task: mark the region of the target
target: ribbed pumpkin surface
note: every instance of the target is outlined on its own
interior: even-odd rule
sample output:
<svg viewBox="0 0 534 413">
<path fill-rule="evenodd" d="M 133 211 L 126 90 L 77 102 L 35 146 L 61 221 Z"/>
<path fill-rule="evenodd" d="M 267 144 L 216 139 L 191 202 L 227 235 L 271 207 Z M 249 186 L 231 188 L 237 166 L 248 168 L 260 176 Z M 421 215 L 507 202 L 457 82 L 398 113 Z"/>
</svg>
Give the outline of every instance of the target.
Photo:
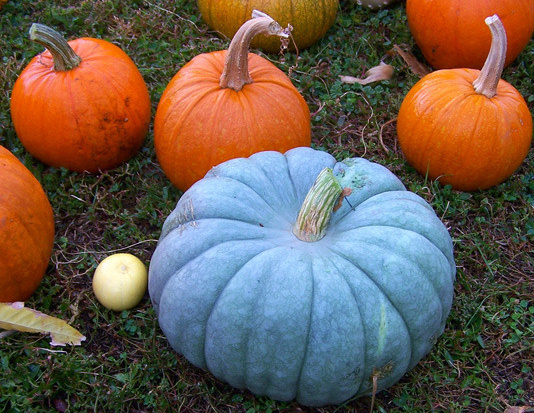
<svg viewBox="0 0 534 413">
<path fill-rule="evenodd" d="M 220 0 L 197 0 L 202 17 L 212 29 L 231 39 L 241 25 L 250 18 L 253 10 L 257 10 L 266 13 L 284 27 L 290 24 L 293 28 L 293 38 L 299 49 L 306 48 L 319 40 L 334 23 L 339 5 L 339 0 Z M 251 47 L 258 47 L 270 52 L 278 52 L 281 46 L 280 39 L 259 36 L 251 42 Z"/>
<path fill-rule="evenodd" d="M 245 85 L 241 91 L 220 87 L 219 82 L 224 66 L 226 50 L 197 55 L 175 75 L 168 85 L 159 102 L 154 123 L 154 142 L 158 160 L 167 176 L 176 187 L 185 190 L 201 178 L 213 167 L 232 158 L 248 156 L 256 152 L 271 150 L 283 152 L 294 147 L 311 145 L 311 129 L 309 109 L 306 102 L 287 76 L 272 63 L 253 53 L 249 53 L 249 71 L 254 83 Z"/>
<path fill-rule="evenodd" d="M 373 375 L 377 377 L 378 390 L 391 386 L 427 354 L 443 330 L 452 302 L 455 271 L 451 238 L 431 207 L 420 197 L 407 191 L 399 180 L 384 167 L 360 158 L 338 163 L 327 153 L 307 148 L 297 148 L 286 153 L 264 152 L 223 163 L 212 170 L 184 194 L 165 223 L 149 268 L 149 291 L 162 328 L 172 347 L 196 366 L 209 370 L 218 378 L 234 386 L 279 400 L 296 400 L 305 405 L 317 406 L 342 402 L 350 397 L 371 392 Z M 304 198 L 321 170 L 331 167 L 343 186 L 353 191 L 333 214 L 325 237 L 315 242 L 303 242 L 293 234 L 292 228 Z"/>
</svg>

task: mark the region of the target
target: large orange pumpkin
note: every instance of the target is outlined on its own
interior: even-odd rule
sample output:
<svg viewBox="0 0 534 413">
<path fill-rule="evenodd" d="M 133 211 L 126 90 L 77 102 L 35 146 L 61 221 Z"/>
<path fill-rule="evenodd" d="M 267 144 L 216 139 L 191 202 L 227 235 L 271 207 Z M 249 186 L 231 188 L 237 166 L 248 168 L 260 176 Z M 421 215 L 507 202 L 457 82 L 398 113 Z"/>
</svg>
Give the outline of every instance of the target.
<svg viewBox="0 0 534 413">
<path fill-rule="evenodd" d="M 491 36 L 483 22 L 485 18 L 494 14 L 498 14 L 508 34 L 508 48 L 505 66 L 509 65 L 522 51 L 530 39 L 534 30 L 534 1 L 530 0 L 407 0 L 406 11 L 409 27 L 416 43 L 421 50 L 426 60 L 436 69 L 451 68 L 472 68 L 481 69 L 489 52 L 491 41 Z"/>
<path fill-rule="evenodd" d="M 154 142 L 158 160 L 166 175 L 177 188 L 185 190 L 205 175 L 212 167 L 232 158 L 247 157 L 256 152 L 267 150 L 283 152 L 298 146 L 309 146 L 311 142 L 311 126 L 309 109 L 306 102 L 287 76 L 273 64 L 260 56 L 248 52 L 250 40 L 257 33 L 281 33 L 281 27 L 268 16 L 260 16 L 247 21 L 234 37 L 228 51 L 219 51 L 198 55 L 178 71 L 165 89 L 157 109 L 154 124 Z"/>
<path fill-rule="evenodd" d="M 91 38 L 78 38 L 67 43 L 57 32 L 42 25 L 32 25 L 30 32 L 32 39 L 45 45 L 48 50 L 32 59 L 15 83 L 11 99 L 11 114 L 16 132 L 24 147 L 34 156 L 48 165 L 67 168 L 74 171 L 94 172 L 113 168 L 129 159 L 137 153 L 147 134 L 151 115 L 151 105 L 147 86 L 133 61 L 118 47 L 107 41 Z"/>
<path fill-rule="evenodd" d="M 0 287 L 0 302 L 26 301 L 40 284 L 50 259 L 54 240 L 54 219 L 52 209 L 47 197 L 40 184 L 30 171 L 8 150 L 0 145 Z"/>
<path fill-rule="evenodd" d="M 249 19 L 253 10 L 260 10 L 270 16 L 284 27 L 291 25 L 293 40 L 299 49 L 306 48 L 319 40 L 334 23 L 339 5 L 339 0 L 323 0 L 319 1 L 313 0 L 196 0 L 203 19 L 211 28 L 228 38 L 232 38 L 243 23 Z M 268 52 L 280 52 L 280 43 L 278 39 L 260 35 L 251 42 L 252 47 L 258 47 Z M 293 41 L 288 45 L 293 48 Z"/>
<path fill-rule="evenodd" d="M 507 179 L 521 164 L 528 153 L 532 139 L 532 116 L 526 103 L 518 91 L 511 85 L 500 78 L 506 53 L 506 32 L 497 16 L 486 19 L 494 38 L 486 63 L 481 71 L 474 69 L 444 69 L 430 73 L 417 82 L 407 94 L 400 107 L 397 122 L 398 140 L 406 159 L 422 174 L 443 184 L 449 184 L 455 189 L 467 191 L 489 188 Z"/>
</svg>

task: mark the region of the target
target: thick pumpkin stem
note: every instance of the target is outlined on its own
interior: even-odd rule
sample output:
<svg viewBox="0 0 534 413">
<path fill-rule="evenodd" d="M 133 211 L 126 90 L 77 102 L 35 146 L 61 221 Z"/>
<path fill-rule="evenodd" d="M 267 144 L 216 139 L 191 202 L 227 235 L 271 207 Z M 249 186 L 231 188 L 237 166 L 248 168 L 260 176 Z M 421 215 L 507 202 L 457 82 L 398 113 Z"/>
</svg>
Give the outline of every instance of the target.
<svg viewBox="0 0 534 413">
<path fill-rule="evenodd" d="M 310 242 L 317 241 L 324 237 L 330 218 L 342 195 L 343 191 L 342 187 L 335 177 L 331 168 L 324 168 L 318 176 L 314 184 L 308 193 L 302 205 L 293 228 L 293 232 L 300 240 Z"/>
<path fill-rule="evenodd" d="M 288 29 L 284 29 L 276 21 L 266 14 L 258 11 L 254 10 L 252 14 L 252 19 L 245 22 L 235 34 L 230 44 L 226 57 L 224 69 L 220 79 L 220 88 L 230 88 L 236 91 L 240 91 L 245 85 L 253 82 L 248 69 L 248 54 L 251 41 L 253 37 L 259 34 L 263 34 L 269 36 L 276 35 L 285 38 L 289 37 Z"/>
<path fill-rule="evenodd" d="M 66 71 L 71 70 L 79 66 L 81 59 L 70 46 L 66 40 L 61 34 L 49 27 L 38 23 L 33 23 L 29 32 L 30 39 L 46 47 L 52 55 L 54 63 L 54 69 L 57 71 Z"/>
<path fill-rule="evenodd" d="M 501 78 L 505 62 L 507 50 L 507 38 L 505 29 L 497 14 L 484 19 L 491 32 L 492 37 L 492 41 L 489 53 L 478 77 L 473 83 L 476 92 L 490 98 L 495 97 L 497 90 L 497 86 Z"/>
</svg>

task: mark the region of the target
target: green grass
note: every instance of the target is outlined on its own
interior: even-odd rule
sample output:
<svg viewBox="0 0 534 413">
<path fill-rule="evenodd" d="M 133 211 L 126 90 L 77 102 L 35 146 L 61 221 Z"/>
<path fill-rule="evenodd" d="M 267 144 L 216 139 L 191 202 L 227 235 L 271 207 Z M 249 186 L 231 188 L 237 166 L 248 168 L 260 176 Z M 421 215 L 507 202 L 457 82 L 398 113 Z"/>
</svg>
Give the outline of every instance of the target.
<svg viewBox="0 0 534 413">
<path fill-rule="evenodd" d="M 41 181 L 55 212 L 56 236 L 52 258 L 44 281 L 26 305 L 68 321 L 88 337 L 81 347 L 50 347 L 48 339 L 36 334 L 16 333 L 0 340 L 0 411 L 9 412 L 295 412 L 298 404 L 277 402 L 234 389 L 190 365 L 185 359 L 173 352 L 159 328 L 148 296 L 133 310 L 116 313 L 103 309 L 92 294 L 91 277 L 98 262 L 114 251 L 134 253 L 148 265 L 163 222 L 181 195 L 167 180 L 156 162 L 151 130 L 140 154 L 121 167 L 101 174 L 89 175 L 48 167 L 35 160 L 22 147 L 15 134 L 9 112 L 9 96 L 18 74 L 41 48 L 28 40 L 27 32 L 32 21 L 47 24 L 71 38 L 87 36 L 104 38 L 120 45 L 134 59 L 148 84 L 153 104 L 153 115 L 166 84 L 181 66 L 197 54 L 227 48 L 228 42 L 213 35 L 201 20 L 194 1 L 40 0 L 29 2 L 11 0 L 0 13 L 2 64 L 0 68 L 0 143 L 14 152 Z M 395 44 L 403 44 L 421 59 L 409 32 L 402 2 L 390 9 L 373 13 L 342 1 L 336 23 L 319 43 L 296 55 L 265 55 L 288 74 L 304 96 L 312 112 L 313 147 L 327 150 L 339 159 L 358 155 L 388 166 L 412 190 L 430 202 L 453 236 L 458 271 L 453 308 L 445 332 L 429 355 L 397 384 L 377 395 L 373 408 L 377 412 L 502 412 L 509 406 L 534 406 L 534 155 L 532 150 L 520 169 L 507 182 L 485 191 L 462 193 L 426 180 L 406 163 L 396 143 L 394 119 L 404 95 L 417 79 L 400 57 L 390 52 Z M 532 41 L 516 62 L 502 75 L 522 93 L 532 110 L 534 106 L 534 45 Z M 364 87 L 340 83 L 339 75 L 357 76 L 383 60 L 396 68 L 393 79 Z M 372 398 L 367 397 L 315 410 L 300 407 L 302 412 L 370 411 Z"/>
</svg>

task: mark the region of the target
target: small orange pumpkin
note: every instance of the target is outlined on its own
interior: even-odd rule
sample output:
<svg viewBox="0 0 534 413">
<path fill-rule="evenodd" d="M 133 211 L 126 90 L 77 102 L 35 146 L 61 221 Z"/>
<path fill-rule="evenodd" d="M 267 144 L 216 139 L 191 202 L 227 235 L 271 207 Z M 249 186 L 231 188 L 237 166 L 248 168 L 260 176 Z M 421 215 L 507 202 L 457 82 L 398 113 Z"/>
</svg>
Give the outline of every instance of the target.
<svg viewBox="0 0 534 413">
<path fill-rule="evenodd" d="M 45 26 L 34 24 L 30 30 L 30 37 L 37 42 L 42 43 L 48 50 L 33 58 L 15 82 L 11 99 L 11 113 L 16 133 L 25 148 L 39 160 L 51 166 L 67 168 L 74 171 L 94 172 L 113 168 L 129 159 L 137 153 L 147 134 L 151 115 L 151 105 L 147 86 L 133 61 L 118 47 L 107 41 L 91 38 L 80 38 L 67 42 L 60 34 Z"/>
<path fill-rule="evenodd" d="M 432 179 L 438 179 L 443 184 L 449 184 L 455 189 L 466 191 L 489 188 L 502 182 L 515 172 L 527 155 L 531 144 L 533 127 L 532 116 L 524 99 L 516 89 L 501 78 L 506 54 L 506 32 L 497 15 L 485 19 L 493 36 L 492 46 L 485 64 L 481 71 L 474 69 L 442 69 L 426 75 L 413 86 L 401 104 L 397 120 L 397 133 L 400 146 L 407 160 L 422 174 Z"/>
<path fill-rule="evenodd" d="M 30 171 L 7 149 L 0 145 L 0 287 L 0 302 L 26 301 L 39 285 L 44 275 L 51 256 L 54 238 L 54 220 L 52 208 L 45 193 L 40 184 Z"/>
<path fill-rule="evenodd" d="M 498 14 L 507 32 L 508 40 L 507 57 L 505 63 L 506 68 L 522 51 L 529 41 L 534 30 L 534 1 L 528 0 L 407 0 L 406 11 L 408 25 L 416 43 L 421 50 L 428 63 L 437 69 L 452 68 L 470 68 L 481 69 L 489 51 L 491 43 L 491 36 L 484 24 L 484 19 L 488 16 Z"/>
<path fill-rule="evenodd" d="M 214 166 L 232 158 L 249 156 L 254 153 L 267 150 L 283 152 L 298 146 L 311 146 L 311 125 L 308 105 L 287 76 L 273 64 L 260 56 L 248 52 L 250 38 L 259 33 L 283 35 L 281 27 L 270 16 L 254 14 L 255 18 L 246 22 L 234 37 L 228 51 L 219 51 L 198 55 L 178 71 L 165 89 L 157 109 L 154 124 L 154 143 L 158 160 L 165 174 L 176 187 L 184 191 L 201 178 Z"/>
</svg>

